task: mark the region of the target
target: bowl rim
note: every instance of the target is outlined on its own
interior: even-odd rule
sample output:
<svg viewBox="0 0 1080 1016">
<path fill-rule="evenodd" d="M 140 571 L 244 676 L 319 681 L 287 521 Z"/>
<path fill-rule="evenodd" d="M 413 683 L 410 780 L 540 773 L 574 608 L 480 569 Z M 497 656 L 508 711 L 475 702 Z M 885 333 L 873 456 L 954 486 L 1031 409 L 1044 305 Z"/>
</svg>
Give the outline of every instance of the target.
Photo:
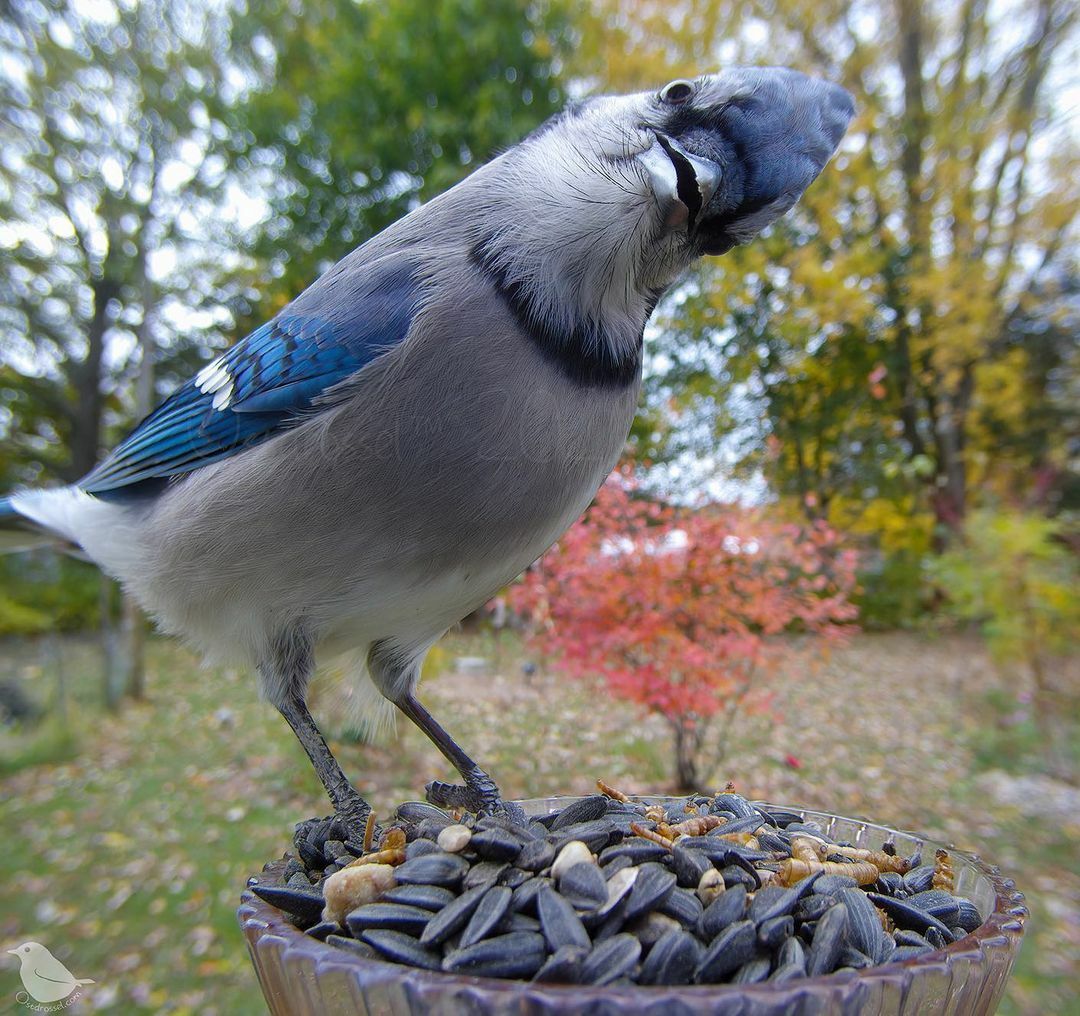
<svg viewBox="0 0 1080 1016">
<path fill-rule="evenodd" d="M 864 985 L 905 975 L 946 974 L 956 961 L 982 962 L 988 952 L 1009 951 L 1022 938 L 1029 913 L 1023 893 L 1017 890 L 1014 880 L 1003 875 L 998 867 L 987 863 L 977 854 L 964 851 L 930 837 L 864 819 L 763 800 L 751 800 L 752 804 L 800 814 L 805 820 L 826 821 L 825 834 L 839 821 L 857 825 L 859 837 L 869 832 L 881 834 L 883 843 L 896 836 L 907 837 L 921 846 L 945 847 L 952 856 L 959 857 L 991 883 L 995 906 L 985 921 L 973 932 L 939 950 L 906 960 L 845 972 L 838 972 L 782 982 L 760 982 L 755 984 L 594 986 L 451 974 L 362 956 L 313 938 L 292 924 L 282 911 L 257 897 L 249 888 L 270 874 L 277 880 L 290 855 L 265 864 L 261 873 L 249 879 L 236 914 L 249 943 L 277 940 L 286 951 L 305 954 L 322 968 L 330 965 L 389 979 L 405 978 L 432 989 L 456 987 L 506 994 L 528 991 L 562 1000 L 571 995 L 580 1003 L 591 1000 L 634 1001 L 675 991 L 693 998 L 728 996 L 768 999 L 802 990 L 835 990 L 856 982 Z M 566 795 L 522 800 L 519 805 L 565 805 L 586 795 Z M 627 795 L 631 801 L 651 804 L 685 799 L 675 795 Z"/>
</svg>

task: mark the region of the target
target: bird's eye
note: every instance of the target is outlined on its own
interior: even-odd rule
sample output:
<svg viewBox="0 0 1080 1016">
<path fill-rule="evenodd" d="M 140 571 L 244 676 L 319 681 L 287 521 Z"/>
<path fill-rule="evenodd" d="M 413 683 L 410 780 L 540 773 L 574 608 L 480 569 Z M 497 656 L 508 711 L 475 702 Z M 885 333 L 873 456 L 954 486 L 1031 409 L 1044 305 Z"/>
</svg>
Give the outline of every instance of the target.
<svg viewBox="0 0 1080 1016">
<path fill-rule="evenodd" d="M 694 84 L 686 79 L 677 79 L 664 86 L 659 93 L 659 100 L 666 105 L 680 106 L 690 100 L 694 93 Z"/>
</svg>

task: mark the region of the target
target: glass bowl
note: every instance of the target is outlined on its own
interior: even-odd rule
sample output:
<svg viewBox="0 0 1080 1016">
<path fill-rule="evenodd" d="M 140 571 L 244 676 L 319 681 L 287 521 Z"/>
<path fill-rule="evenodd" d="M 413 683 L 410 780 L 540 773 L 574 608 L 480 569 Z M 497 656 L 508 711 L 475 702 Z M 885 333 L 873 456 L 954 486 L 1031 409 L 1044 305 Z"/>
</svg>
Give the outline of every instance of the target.
<svg viewBox="0 0 1080 1016">
<path fill-rule="evenodd" d="M 522 1016 L 599 1016 L 635 1014 L 654 1016 L 855 1016 L 930 1014 L 978 1016 L 995 1012 L 1019 949 L 1028 912 L 1014 882 L 975 856 L 949 848 L 956 879 L 956 892 L 972 900 L 986 919 L 978 929 L 944 949 L 900 963 L 774 984 L 669 986 L 617 988 L 546 984 L 445 974 L 369 959 L 319 941 L 296 929 L 281 912 L 246 890 L 238 914 L 263 994 L 273 1016 L 323 1016 L 329 1014 L 452 1016 L 490 1014 Z M 920 846 L 926 856 L 943 844 L 873 823 L 785 805 L 765 805 L 793 811 L 819 823 L 830 837 L 874 849 L 891 840 L 900 855 L 909 856 Z M 522 801 L 528 814 L 538 815 L 567 806 L 575 797 Z M 277 881 L 285 860 L 268 863 L 258 881 Z M 674 798 L 641 797 L 645 803 L 666 803 Z"/>
</svg>

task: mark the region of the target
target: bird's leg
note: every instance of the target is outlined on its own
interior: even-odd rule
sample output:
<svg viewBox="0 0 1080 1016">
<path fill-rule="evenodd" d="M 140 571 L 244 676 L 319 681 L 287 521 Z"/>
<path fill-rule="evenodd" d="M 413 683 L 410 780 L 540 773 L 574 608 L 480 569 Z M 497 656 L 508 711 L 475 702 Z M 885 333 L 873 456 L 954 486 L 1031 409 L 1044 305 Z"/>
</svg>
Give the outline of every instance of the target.
<svg viewBox="0 0 1080 1016">
<path fill-rule="evenodd" d="M 442 807 L 462 807 L 470 811 L 487 813 L 502 812 L 516 821 L 524 821 L 525 817 L 519 806 L 502 800 L 497 786 L 489 775 L 461 749 L 449 734 L 410 692 L 397 702 L 399 708 L 439 749 L 463 777 L 464 785 L 454 785 L 434 780 L 426 786 L 427 801 Z"/>
<path fill-rule="evenodd" d="M 372 808 L 351 784 L 339 766 L 306 706 L 302 696 L 290 693 L 278 707 L 307 754 L 334 807 L 337 817 L 348 833 L 348 838 L 358 843 L 363 841 L 366 823 Z"/>
</svg>

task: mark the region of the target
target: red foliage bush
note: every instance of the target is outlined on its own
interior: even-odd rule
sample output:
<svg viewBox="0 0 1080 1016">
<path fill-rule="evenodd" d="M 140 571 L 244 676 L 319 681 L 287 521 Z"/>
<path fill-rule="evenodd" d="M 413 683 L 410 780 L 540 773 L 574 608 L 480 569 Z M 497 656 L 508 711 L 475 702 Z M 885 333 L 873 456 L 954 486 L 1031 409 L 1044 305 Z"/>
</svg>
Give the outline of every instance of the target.
<svg viewBox="0 0 1080 1016">
<path fill-rule="evenodd" d="M 849 598 L 855 587 L 855 553 L 841 547 L 838 534 L 823 523 L 802 527 L 770 519 L 767 514 L 723 505 L 690 510 L 637 497 L 628 477 L 616 475 L 603 487 L 589 511 L 512 591 L 514 607 L 532 617 L 534 637 L 567 673 L 581 677 L 601 676 L 612 692 L 666 718 L 675 738 L 676 779 L 681 789 L 690 789 L 710 773 L 701 767 L 703 753 L 711 741 L 718 762 L 727 728 L 739 715 L 771 708 L 768 677 L 791 651 L 790 632 L 801 632 L 817 638 L 838 639 L 850 632 L 856 611 Z"/>
</svg>

